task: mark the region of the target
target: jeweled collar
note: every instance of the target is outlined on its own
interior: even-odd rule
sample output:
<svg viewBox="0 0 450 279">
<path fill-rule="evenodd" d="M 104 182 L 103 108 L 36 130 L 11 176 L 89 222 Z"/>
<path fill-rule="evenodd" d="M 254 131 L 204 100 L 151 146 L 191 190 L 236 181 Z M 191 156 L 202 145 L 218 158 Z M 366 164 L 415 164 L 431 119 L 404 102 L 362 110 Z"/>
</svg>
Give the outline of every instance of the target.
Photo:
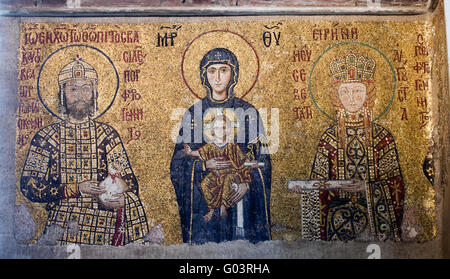
<svg viewBox="0 0 450 279">
<path fill-rule="evenodd" d="M 67 119 L 63 121 L 62 122 L 64 126 L 64 127 L 69 128 L 76 129 L 90 127 L 94 125 L 94 120 L 89 117 L 87 121 L 77 123 L 73 123 L 67 120 Z"/>
</svg>

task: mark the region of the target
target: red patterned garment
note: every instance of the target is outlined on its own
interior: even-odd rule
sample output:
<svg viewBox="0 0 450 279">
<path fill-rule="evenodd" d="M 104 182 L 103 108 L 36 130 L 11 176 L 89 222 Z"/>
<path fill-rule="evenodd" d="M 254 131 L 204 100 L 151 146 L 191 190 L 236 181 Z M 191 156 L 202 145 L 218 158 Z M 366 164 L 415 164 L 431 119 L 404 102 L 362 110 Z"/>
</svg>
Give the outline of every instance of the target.
<svg viewBox="0 0 450 279">
<path fill-rule="evenodd" d="M 341 189 L 327 189 L 323 186 L 317 193 L 316 202 L 308 202 L 308 198 L 303 198 L 306 202 L 303 207 L 303 211 L 315 211 L 317 218 L 312 221 L 311 228 L 303 228 L 305 238 L 320 240 L 337 240 L 346 241 L 358 238 L 362 235 L 368 235 L 381 240 L 389 239 L 400 242 L 400 228 L 403 212 L 405 190 L 396 147 L 393 136 L 384 128 L 377 124 L 371 123 L 371 138 L 367 138 L 363 127 L 345 127 L 345 136 L 341 137 L 337 134 L 341 131 L 336 124 L 327 129 L 320 139 L 313 165 L 310 178 L 314 180 L 362 180 L 366 182 L 366 191 L 353 193 L 346 192 Z M 344 139 L 345 143 L 340 144 L 339 139 Z"/>
</svg>

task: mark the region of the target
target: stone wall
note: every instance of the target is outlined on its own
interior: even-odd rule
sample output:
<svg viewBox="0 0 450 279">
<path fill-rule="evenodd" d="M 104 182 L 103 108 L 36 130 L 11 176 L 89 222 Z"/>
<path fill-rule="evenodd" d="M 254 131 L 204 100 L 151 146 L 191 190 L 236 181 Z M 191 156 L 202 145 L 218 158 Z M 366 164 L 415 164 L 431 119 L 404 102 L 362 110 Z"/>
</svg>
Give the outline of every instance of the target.
<svg viewBox="0 0 450 279">
<path fill-rule="evenodd" d="M 262 11 L 270 13 L 270 8 L 304 7 L 308 5 L 316 5 L 323 8 L 322 12 L 329 12 L 334 9 L 329 6 L 348 7 L 366 7 L 366 1 L 341 0 L 295 1 L 264 1 L 260 0 L 212 1 L 203 0 L 169 1 L 155 1 L 149 6 L 143 1 L 134 0 L 100 1 L 30 0 L 12 1 L 6 0 L 1 3 L 0 9 L 5 16 L 0 18 L 0 64 L 4 67 L 0 76 L 1 114 L 0 134 L 3 143 L 0 148 L 1 167 L 0 198 L 0 258 L 66 258 L 72 255 L 74 251 L 65 246 L 29 245 L 17 244 L 14 230 L 15 214 L 21 214 L 15 207 L 16 189 L 15 164 L 15 136 L 16 126 L 18 54 L 19 40 L 19 25 L 23 22 L 57 22 L 61 19 L 48 17 L 33 17 L 33 13 L 45 13 L 55 11 L 68 15 L 73 12 L 125 11 L 129 9 L 140 9 L 152 13 L 152 7 L 193 7 L 201 9 L 205 7 L 261 7 L 268 8 Z M 347 243 L 329 242 L 313 242 L 302 240 L 291 241 L 277 240 L 254 245 L 244 241 L 215 244 L 211 243 L 199 246 L 184 245 L 162 246 L 156 244 L 146 245 L 129 245 L 119 248 L 81 246 L 79 255 L 83 258 L 177 258 L 181 259 L 192 258 L 367 258 L 371 252 L 367 250 L 369 243 L 356 241 Z M 381 258 L 435 258 L 450 257 L 450 194 L 448 190 L 449 184 L 450 156 L 449 118 L 450 107 L 448 85 L 447 59 L 443 58 L 435 62 L 440 66 L 441 72 L 435 76 L 439 84 L 442 103 L 439 107 L 439 132 L 436 136 L 438 140 L 433 153 L 440 161 L 436 179 L 438 187 L 436 200 L 438 232 L 434 240 L 423 243 L 400 243 L 384 242 L 376 243 L 381 249 Z M 442 19 L 443 13 L 442 0 L 436 11 L 430 11 L 431 1 L 418 0 L 388 1 L 382 0 L 380 9 L 387 9 L 390 14 L 396 6 L 401 13 L 415 13 L 428 14 L 431 22 L 436 25 L 436 33 L 442 38 L 436 45 L 440 54 L 446 54 L 445 27 L 442 20 L 438 22 L 432 19 Z M 64 18 L 64 22 L 140 23 L 149 21 L 154 22 L 159 19 L 141 17 L 137 18 L 127 17 L 114 18 L 106 17 L 89 18 L 91 17 L 75 18 Z M 389 20 L 389 17 L 378 17 L 378 21 Z M 13 17 L 14 14 L 29 17 Z"/>
</svg>

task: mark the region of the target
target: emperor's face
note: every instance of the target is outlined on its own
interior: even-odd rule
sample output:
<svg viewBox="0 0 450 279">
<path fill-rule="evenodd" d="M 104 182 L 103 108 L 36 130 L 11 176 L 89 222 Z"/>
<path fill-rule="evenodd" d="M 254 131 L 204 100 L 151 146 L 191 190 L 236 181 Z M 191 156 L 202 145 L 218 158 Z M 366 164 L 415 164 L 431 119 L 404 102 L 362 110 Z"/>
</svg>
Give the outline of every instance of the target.
<svg viewBox="0 0 450 279">
<path fill-rule="evenodd" d="M 338 91 L 338 95 L 341 103 L 345 109 L 350 112 L 356 112 L 362 108 L 366 99 L 366 86 L 361 83 L 344 83 L 339 86 Z"/>
<path fill-rule="evenodd" d="M 209 83 L 212 88 L 213 92 L 217 94 L 221 94 L 226 93 L 226 90 L 231 78 L 231 68 L 229 65 L 225 64 L 212 64 L 214 65 L 210 65 L 207 69 L 207 78 Z"/>
<path fill-rule="evenodd" d="M 75 79 L 67 82 L 65 88 L 65 96 L 68 113 L 74 118 L 79 120 L 84 118 L 88 116 L 93 109 L 93 87 L 92 83 L 88 80 L 84 79 Z"/>
</svg>

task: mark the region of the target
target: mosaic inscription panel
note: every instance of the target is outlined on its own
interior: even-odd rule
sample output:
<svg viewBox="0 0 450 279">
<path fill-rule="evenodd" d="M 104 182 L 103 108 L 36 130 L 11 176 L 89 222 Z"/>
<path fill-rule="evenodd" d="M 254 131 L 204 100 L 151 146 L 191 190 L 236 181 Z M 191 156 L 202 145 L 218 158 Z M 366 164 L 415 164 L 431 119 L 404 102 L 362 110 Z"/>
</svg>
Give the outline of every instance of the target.
<svg viewBox="0 0 450 279">
<path fill-rule="evenodd" d="M 438 100 L 432 98 L 433 32 L 427 21 L 379 21 L 361 18 L 353 21 L 326 21 L 315 18 L 305 19 L 262 20 L 255 18 L 246 20 L 140 24 L 73 24 L 25 23 L 21 25 L 19 57 L 16 159 L 16 204 L 31 214 L 21 216 L 31 220 L 15 223 L 34 227 L 31 234 L 17 240 L 24 243 L 80 244 L 121 246 L 130 243 L 197 244 L 245 239 L 253 243 L 269 240 L 302 238 L 329 241 L 427 241 L 436 237 L 434 171 L 431 153 L 434 108 Z"/>
</svg>

